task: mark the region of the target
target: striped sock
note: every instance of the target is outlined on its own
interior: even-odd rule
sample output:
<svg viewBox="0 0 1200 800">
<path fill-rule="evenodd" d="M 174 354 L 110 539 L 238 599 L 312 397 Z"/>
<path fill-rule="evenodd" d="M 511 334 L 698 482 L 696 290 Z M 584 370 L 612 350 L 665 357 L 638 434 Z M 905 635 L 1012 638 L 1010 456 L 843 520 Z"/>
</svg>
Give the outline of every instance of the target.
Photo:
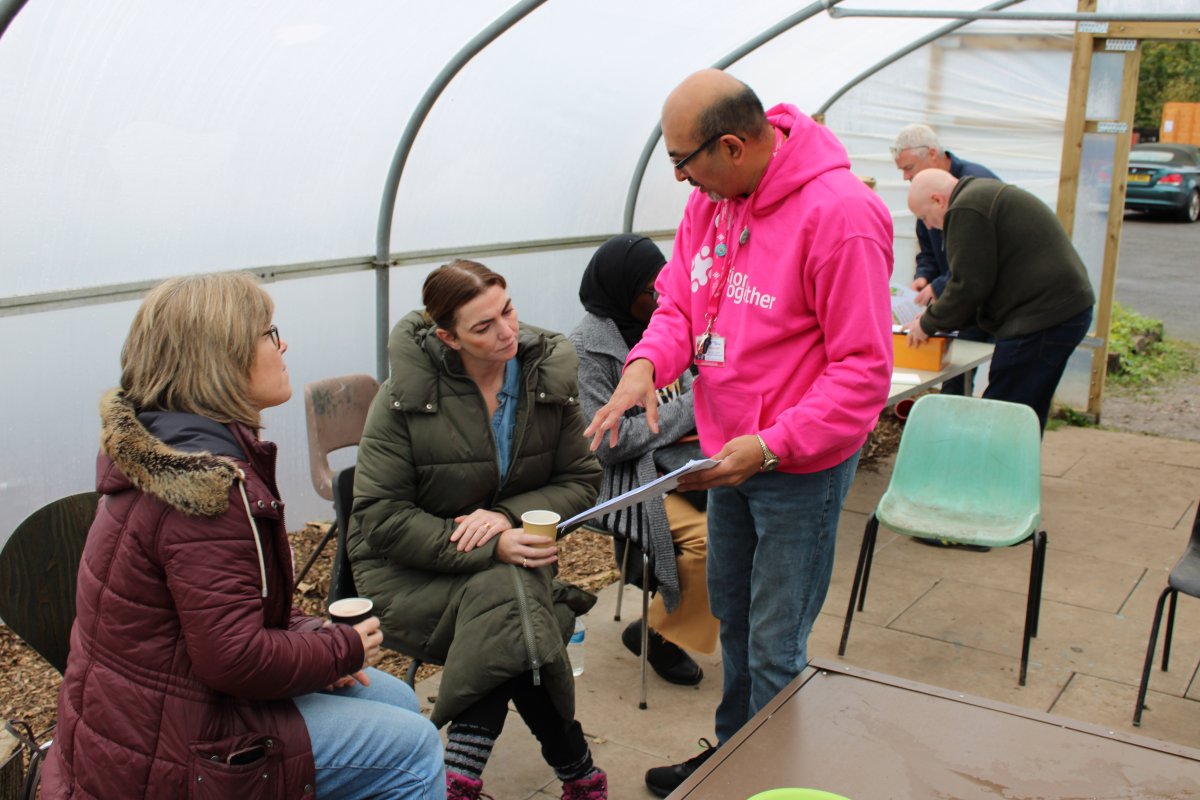
<svg viewBox="0 0 1200 800">
<path fill-rule="evenodd" d="M 445 764 L 448 770 L 479 780 L 490 756 L 496 740 L 495 733 L 483 727 L 466 723 L 451 723 L 448 729 L 448 742 L 445 749 Z"/>
<path fill-rule="evenodd" d="M 580 759 L 571 764 L 560 766 L 553 766 L 557 778 L 563 782 L 577 780 L 588 777 L 598 771 L 593 762 L 589 747 Z"/>
</svg>

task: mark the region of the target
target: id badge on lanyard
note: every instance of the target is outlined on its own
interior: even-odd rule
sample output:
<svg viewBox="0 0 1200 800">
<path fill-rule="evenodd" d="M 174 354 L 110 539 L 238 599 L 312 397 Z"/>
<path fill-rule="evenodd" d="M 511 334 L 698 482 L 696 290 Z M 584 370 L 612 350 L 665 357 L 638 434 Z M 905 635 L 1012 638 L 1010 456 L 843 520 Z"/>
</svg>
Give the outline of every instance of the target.
<svg viewBox="0 0 1200 800">
<path fill-rule="evenodd" d="M 725 337 L 712 333 L 705 333 L 696 337 L 695 363 L 700 366 L 725 366 Z"/>
</svg>

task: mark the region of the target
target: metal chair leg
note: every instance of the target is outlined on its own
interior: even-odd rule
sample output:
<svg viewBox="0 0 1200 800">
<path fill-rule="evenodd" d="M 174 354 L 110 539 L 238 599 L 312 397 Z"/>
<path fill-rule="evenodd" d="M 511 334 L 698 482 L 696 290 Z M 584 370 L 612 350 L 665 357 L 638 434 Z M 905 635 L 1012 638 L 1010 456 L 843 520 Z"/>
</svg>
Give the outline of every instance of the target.
<svg viewBox="0 0 1200 800">
<path fill-rule="evenodd" d="M 619 577 L 616 607 L 614 617 L 614 621 L 620 621 L 623 596 L 623 592 L 627 571 L 628 558 L 630 546 L 629 540 L 626 540 L 622 555 Z"/>
<path fill-rule="evenodd" d="M 1147 694 L 1149 677 L 1154 658 L 1157 636 L 1166 599 L 1171 595 L 1173 602 L 1177 591 L 1168 586 L 1163 591 L 1158 599 L 1150 633 L 1149 641 L 1136 703 L 1133 724 L 1136 728 L 1140 726 L 1142 712 L 1145 707 L 1145 699 Z"/>
<path fill-rule="evenodd" d="M 1028 660 L 1031 640 L 1036 634 L 1040 604 L 1046 538 L 1044 533 L 1039 532 L 1033 537 L 1030 573 L 1019 675 L 1019 686 L 1026 686 Z"/>
<path fill-rule="evenodd" d="M 294 579 L 294 583 L 298 585 L 302 582 L 329 541 L 336 535 L 337 527 L 337 522 L 335 521 L 330 524 L 328 529 L 319 542 L 307 561 Z"/>
<path fill-rule="evenodd" d="M 640 692 L 639 709 L 644 710 L 648 708 L 647 699 L 647 680 L 649 628 L 648 617 L 650 574 L 649 557 L 643 549 L 642 578 L 642 614 L 641 637 L 640 680 L 641 685 Z"/>
<path fill-rule="evenodd" d="M 873 513 L 869 519 L 866 526 L 865 531 L 869 531 L 870 541 L 870 547 L 867 558 L 864 564 L 862 582 L 858 600 L 858 609 L 860 612 L 864 609 L 866 595 L 872 566 L 874 545 L 877 539 L 877 535 L 879 524 L 877 516 Z"/>
<path fill-rule="evenodd" d="M 1042 596 L 1044 581 L 1044 572 L 1045 556 L 1048 545 L 1048 537 L 1047 532 L 1043 531 L 1035 535 L 1035 544 L 1040 542 L 1040 547 L 1041 553 L 1037 571 L 1037 579 L 1036 592 L 1037 602 L 1034 607 L 1033 623 L 1031 633 L 1032 637 L 1038 637 L 1040 617 L 1040 601 Z"/>
<path fill-rule="evenodd" d="M 838 651 L 838 656 L 844 656 L 853 615 L 861 586 L 865 595 L 865 583 L 862 579 L 865 571 L 869 571 L 869 564 L 873 554 L 873 548 L 878 525 L 878 520 L 874 512 L 866 524 L 846 615 Z"/>
<path fill-rule="evenodd" d="M 1168 670 L 1169 659 L 1170 653 L 1178 592 L 1174 591 L 1170 596 L 1170 600 L 1164 638 L 1164 645 L 1162 663 L 1161 668 L 1164 672 Z"/>
<path fill-rule="evenodd" d="M 411 688 L 415 689 L 415 678 L 418 671 L 423 662 L 415 658 L 410 657 L 410 664 L 407 670 L 404 680 Z"/>
</svg>

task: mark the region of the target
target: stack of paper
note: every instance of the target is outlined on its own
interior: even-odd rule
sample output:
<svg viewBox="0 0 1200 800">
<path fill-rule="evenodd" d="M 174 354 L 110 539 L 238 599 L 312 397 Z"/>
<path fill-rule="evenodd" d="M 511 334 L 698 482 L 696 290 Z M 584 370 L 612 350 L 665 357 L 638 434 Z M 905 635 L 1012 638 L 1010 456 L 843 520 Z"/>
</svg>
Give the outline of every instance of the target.
<svg viewBox="0 0 1200 800">
<path fill-rule="evenodd" d="M 558 528 L 562 529 L 636 504 L 656 495 L 660 496 L 676 488 L 682 475 L 714 467 L 721 462 L 711 459 L 690 460 L 683 466 L 654 480 L 621 495 L 612 498 L 558 524 Z"/>
</svg>

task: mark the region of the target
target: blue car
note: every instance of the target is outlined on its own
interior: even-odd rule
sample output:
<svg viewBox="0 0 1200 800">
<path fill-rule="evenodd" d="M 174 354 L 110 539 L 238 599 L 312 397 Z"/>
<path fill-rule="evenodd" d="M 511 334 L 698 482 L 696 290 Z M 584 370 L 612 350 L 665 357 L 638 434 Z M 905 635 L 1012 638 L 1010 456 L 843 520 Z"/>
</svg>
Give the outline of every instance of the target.
<svg viewBox="0 0 1200 800">
<path fill-rule="evenodd" d="M 1200 147 L 1184 144 L 1164 143 L 1137 144 L 1130 151 L 1125 204 L 1127 210 L 1167 213 L 1182 221 L 1195 223 L 1200 217 Z"/>
</svg>

